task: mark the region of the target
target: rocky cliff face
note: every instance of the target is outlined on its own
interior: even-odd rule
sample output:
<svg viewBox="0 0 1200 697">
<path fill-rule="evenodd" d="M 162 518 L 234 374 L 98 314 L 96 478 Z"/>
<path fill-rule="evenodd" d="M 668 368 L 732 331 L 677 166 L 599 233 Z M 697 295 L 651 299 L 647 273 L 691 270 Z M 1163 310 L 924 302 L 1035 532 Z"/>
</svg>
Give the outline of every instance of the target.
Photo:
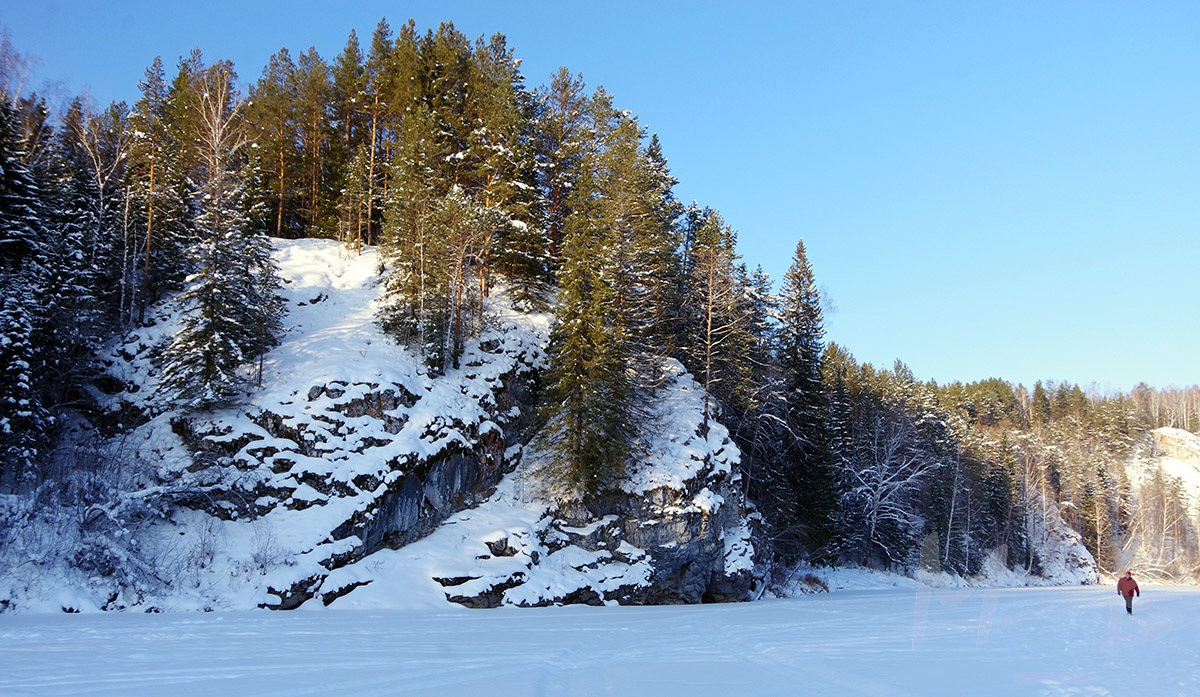
<svg viewBox="0 0 1200 697">
<path fill-rule="evenodd" d="M 712 424 L 708 434 L 701 434 L 700 387 L 675 363 L 671 363 L 659 417 L 645 426 L 642 452 L 622 490 L 588 503 L 548 504 L 535 523 L 479 537 L 469 571 L 437 577 L 449 600 L 473 607 L 493 607 L 501 605 L 535 606 L 568 603 L 670 604 L 748 600 L 762 581 L 756 574 L 750 515 L 735 471 L 739 454 L 722 425 Z M 519 476 L 536 479 L 536 465 Z M 534 462 L 541 454 L 529 454 Z"/>
<path fill-rule="evenodd" d="M 537 374 L 544 357 L 535 336 L 517 331 L 498 331 L 473 347 L 466 357 L 467 366 L 413 390 L 404 384 L 336 381 L 312 385 L 278 404 L 226 414 L 172 417 L 172 426 L 190 452 L 190 463 L 169 475 L 189 493 L 176 503 L 225 520 L 269 524 L 278 531 L 296 527 L 309 531 L 308 545 L 267 576 L 262 606 L 289 610 L 317 596 L 327 604 L 352 589 L 324 585 L 329 572 L 358 561 L 383 548 L 397 548 L 425 536 L 450 515 L 480 503 L 515 464 L 535 411 Z"/>
<path fill-rule="evenodd" d="M 1160 428 L 1151 431 L 1150 435 L 1153 445 L 1150 454 L 1154 456 L 1163 456 L 1173 458 L 1192 465 L 1200 470 L 1200 436 L 1178 428 Z"/>
<path fill-rule="evenodd" d="M 151 526 L 136 544 L 175 566 L 159 575 L 172 586 L 159 590 L 158 606 L 201 604 L 206 607 L 295 608 L 307 602 L 348 603 L 387 592 L 391 606 L 404 605 L 403 597 L 437 597 L 477 607 L 563 603 L 671 603 L 745 599 L 755 581 L 746 507 L 735 474 L 738 453 L 719 424 L 701 436 L 699 388 L 677 363 L 670 363 L 662 414 L 648 427 L 625 489 L 587 507 L 544 502 L 528 462 L 543 456 L 526 448 L 534 426 L 538 376 L 546 364 L 547 317 L 517 314 L 495 298 L 492 328 L 468 346 L 459 367 L 435 378 L 425 373 L 416 357 L 386 339 L 375 324 L 375 259 L 349 256 L 332 243 L 308 240 L 281 243 L 277 254 L 287 286 L 292 328 L 268 357 L 265 384 L 226 409 L 190 414 L 175 412 L 157 391 L 154 353 L 172 333 L 175 321 L 167 305 L 155 324 L 113 351 L 101 401 L 107 408 L 103 429 L 114 449 L 133 449 L 154 480 L 145 495 L 159 501 L 166 521 Z M 404 566 L 389 577 L 380 570 L 403 555 Z"/>
<path fill-rule="evenodd" d="M 1161 428 L 1151 431 L 1135 448 L 1124 466 L 1129 485 L 1127 502 L 1129 516 L 1122 532 L 1123 542 L 1115 570 L 1131 569 L 1138 578 L 1167 583 L 1196 583 L 1200 561 L 1195 542 L 1200 532 L 1200 436 L 1177 428 Z"/>
</svg>

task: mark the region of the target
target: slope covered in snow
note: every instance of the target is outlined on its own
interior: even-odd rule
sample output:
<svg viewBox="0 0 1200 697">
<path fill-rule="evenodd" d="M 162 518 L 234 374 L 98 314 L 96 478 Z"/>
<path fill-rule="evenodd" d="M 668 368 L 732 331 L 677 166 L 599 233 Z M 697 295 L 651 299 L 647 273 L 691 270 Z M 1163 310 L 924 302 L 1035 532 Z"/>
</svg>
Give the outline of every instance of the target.
<svg viewBox="0 0 1200 697">
<path fill-rule="evenodd" d="M 738 600 L 762 596 L 766 568 L 754 541 L 755 516 L 744 499 L 737 447 L 719 421 L 702 430 L 703 390 L 677 361 L 663 360 L 654 412 L 636 439 L 624 493 L 599 507 L 561 507 L 548 501 L 539 474 L 547 455 L 526 443 L 534 427 L 537 373 L 545 366 L 549 316 L 514 312 L 500 290 L 489 301 L 487 325 L 462 356 L 460 367 L 433 378 L 414 354 L 388 339 L 377 325 L 379 258 L 371 248 L 358 255 L 326 240 L 279 240 L 275 249 L 288 312 L 284 337 L 263 361 L 263 384 L 212 412 L 180 413 L 158 389 L 156 355 L 177 329 L 177 307 L 169 300 L 153 309 L 153 322 L 113 346 L 106 359 L 110 378 L 94 396 L 107 411 L 63 449 L 93 442 L 97 462 L 116 463 L 105 475 L 113 502 L 57 513 L 23 510 L 23 540 L 0 539 L 0 608 L 51 611 L 291 608 L 316 604 L 383 609 L 446 607 L 448 600 L 474 607 L 551 605 L 560 603 L 645 604 Z M 1034 531 L 1044 542 L 1043 577 L 1027 577 L 995 559 L 978 579 L 957 579 L 936 572 L 917 579 L 934 586 L 1092 582 L 1094 563 L 1054 508 L 1045 526 Z M 837 587 L 845 572 L 817 571 Z M 47 552 L 46 538 L 61 540 Z"/>
<path fill-rule="evenodd" d="M 490 300 L 486 328 L 465 350 L 460 367 L 433 378 L 415 355 L 387 338 L 376 323 L 379 259 L 372 249 L 355 255 L 331 240 L 275 241 L 288 312 L 286 334 L 264 359 L 262 387 L 250 387 L 230 405 L 210 412 L 178 413 L 158 387 L 156 354 L 177 329 L 177 307 L 169 300 L 154 309 L 155 321 L 114 346 L 108 357 L 109 389 L 94 396 L 109 411 L 100 426 L 102 458 L 129 463 L 116 504 L 89 514 L 90 540 L 70 540 L 59 553 L 85 546 L 96 559 L 80 566 L 60 557 L 0 575 L 0 600 L 25 610 L 290 608 L 313 602 L 399 608 L 445 605 L 448 597 L 471 605 L 698 601 L 706 594 L 745 597 L 754 553 L 733 474 L 738 454 L 721 425 L 700 437 L 701 389 L 677 362 L 665 361 L 660 413 L 646 428 L 628 486 L 632 504 L 624 511 L 559 521 L 524 461 L 542 458 L 524 451 L 534 413 L 537 372 L 545 366 L 549 316 L 514 312 L 499 291 Z M 719 589 L 712 579 L 731 581 Z"/>
<path fill-rule="evenodd" d="M 1200 579 L 1200 447 L 1200 436 L 1177 428 L 1159 428 L 1148 433 L 1126 461 L 1124 474 L 1128 481 L 1130 521 L 1121 532 L 1119 556 L 1116 560 L 1116 571 L 1133 570 L 1136 576 L 1174 583 L 1193 583 Z"/>
<path fill-rule="evenodd" d="M 329 583 L 366 586 L 338 601 L 338 606 L 363 608 L 438 607 L 450 596 L 479 605 L 478 597 L 488 595 L 487 605 L 539 605 L 567 599 L 612 604 L 638 595 L 639 590 L 649 586 L 664 563 L 664 549 L 634 546 L 630 540 L 658 541 L 653 529 L 678 525 L 689 517 L 710 521 L 727 503 L 704 483 L 729 480 L 737 453 L 724 427 L 714 423 L 706 439 L 698 435 L 702 408 L 700 387 L 673 361 L 657 417 L 645 430 L 656 435 L 647 439 L 627 486 L 651 503 L 630 523 L 646 534 L 638 537 L 620 529 L 617 515 L 599 516 L 586 523 L 557 520 L 545 501 L 538 496 L 535 467 L 524 463 L 500 484 L 496 493 L 480 506 L 453 516 L 430 536 L 395 551 L 382 551 L 332 574 Z M 752 570 L 754 550 L 749 528 L 738 517 L 715 537 L 724 547 L 715 554 L 729 576 Z M 541 453 L 531 452 L 526 460 L 537 462 Z M 676 549 L 682 542 L 674 540 L 665 544 Z"/>
<path fill-rule="evenodd" d="M 314 594 L 329 569 L 392 542 L 383 538 L 396 527 L 416 538 L 458 508 L 470 505 L 475 490 L 495 480 L 519 453 L 502 445 L 529 418 L 533 405 L 517 402 L 544 362 L 548 317 L 511 312 L 501 296 L 492 301 L 487 328 L 465 348 L 461 367 L 435 379 L 426 374 L 419 359 L 388 339 L 376 324 L 379 259 L 372 249 L 356 255 L 329 240 L 275 241 L 288 314 L 282 342 L 265 356 L 262 388 L 248 384 L 244 394 L 223 409 L 189 414 L 176 411 L 158 386 L 157 354 L 177 329 L 177 306 L 169 300 L 152 309 L 154 321 L 114 346 L 106 361 L 111 380 L 96 399 L 109 410 L 92 432 L 102 434 L 99 459 L 125 463 L 119 501 L 86 515 L 96 517 L 85 526 L 103 531 L 95 569 L 47 568 L 41 563 L 0 576 L 0 597 L 17 607 L 53 609 L 249 607 L 301 602 Z"/>
<path fill-rule="evenodd" d="M 1131 483 L 1136 491 L 1158 472 L 1178 482 L 1194 516 L 1200 516 L 1200 436 L 1178 428 L 1159 428 L 1151 432 L 1149 442 L 1127 465 L 1126 471 Z"/>
</svg>

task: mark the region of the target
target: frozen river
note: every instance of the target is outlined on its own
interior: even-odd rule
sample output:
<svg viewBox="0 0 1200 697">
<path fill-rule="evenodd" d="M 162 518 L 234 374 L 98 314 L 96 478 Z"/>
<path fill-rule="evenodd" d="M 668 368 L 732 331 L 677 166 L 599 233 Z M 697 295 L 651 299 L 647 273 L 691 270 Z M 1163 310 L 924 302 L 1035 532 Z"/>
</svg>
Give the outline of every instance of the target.
<svg viewBox="0 0 1200 697">
<path fill-rule="evenodd" d="M 1146 588 L 1129 618 L 1113 588 L 1103 586 L 1059 589 L 899 590 L 848 591 L 797 599 L 726 605 L 625 608 L 566 607 L 529 610 L 346 610 L 172 614 L 0 615 L 0 695 L 361 695 L 516 696 L 673 695 L 731 697 L 746 695 L 1149 695 L 1200 695 L 1200 588 Z"/>
</svg>

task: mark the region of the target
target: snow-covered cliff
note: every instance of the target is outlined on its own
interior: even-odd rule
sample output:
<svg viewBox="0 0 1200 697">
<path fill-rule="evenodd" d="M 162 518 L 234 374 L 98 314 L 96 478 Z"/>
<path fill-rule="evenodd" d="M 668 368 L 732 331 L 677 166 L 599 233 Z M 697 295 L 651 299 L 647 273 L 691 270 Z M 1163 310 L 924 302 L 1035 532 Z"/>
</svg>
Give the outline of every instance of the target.
<svg viewBox="0 0 1200 697">
<path fill-rule="evenodd" d="M 660 416 L 647 428 L 636 470 L 610 512 L 561 511 L 544 499 L 525 462 L 541 455 L 525 451 L 533 431 L 539 371 L 545 367 L 549 317 L 514 312 L 500 293 L 490 300 L 488 329 L 467 347 L 459 368 L 431 378 L 415 355 L 390 341 L 376 325 L 378 258 L 371 249 L 356 255 L 327 240 L 276 241 L 288 312 L 286 334 L 264 361 L 262 383 L 223 409 L 193 413 L 175 411 L 158 388 L 155 356 L 177 327 L 176 309 L 170 301 L 155 308 L 155 322 L 113 347 L 93 398 L 102 406 L 64 445 L 68 451 L 92 443 L 98 460 L 121 463 L 118 473 L 106 473 L 116 499 L 99 510 L 89 507 L 78 538 L 26 570 L 0 578 L 0 597 L 13 606 L 59 609 L 296 607 L 308 603 L 405 606 L 452 601 L 477 606 L 566 602 L 690 602 L 744 599 L 752 586 L 752 553 L 745 507 L 733 473 L 738 453 L 720 426 L 699 437 L 700 389 L 676 362 L 663 365 L 669 377 Z"/>
<path fill-rule="evenodd" d="M 1116 570 L 1131 569 L 1141 578 L 1167 582 L 1195 582 L 1200 564 L 1200 548 L 1196 545 L 1200 535 L 1200 436 L 1178 428 L 1159 428 L 1148 433 L 1126 462 L 1125 473 L 1129 483 L 1131 519 L 1127 529 L 1122 531 L 1120 551 Z"/>
</svg>

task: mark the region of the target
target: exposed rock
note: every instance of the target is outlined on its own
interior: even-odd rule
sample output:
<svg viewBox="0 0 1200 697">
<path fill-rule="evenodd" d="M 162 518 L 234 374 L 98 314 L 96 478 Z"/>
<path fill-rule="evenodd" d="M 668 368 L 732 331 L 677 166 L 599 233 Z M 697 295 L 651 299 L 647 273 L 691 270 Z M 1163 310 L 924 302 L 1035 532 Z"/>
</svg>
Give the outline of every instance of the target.
<svg viewBox="0 0 1200 697">
<path fill-rule="evenodd" d="M 523 556 L 526 570 L 512 573 L 506 578 L 489 582 L 478 592 L 447 593 L 447 599 L 472 607 L 495 607 L 508 603 L 524 606 L 543 606 L 574 603 L 640 605 L 685 604 L 707 602 L 732 602 L 749 600 L 758 582 L 751 563 L 730 564 L 731 557 L 751 559 L 753 553 L 739 492 L 726 487 L 727 504 L 712 512 L 678 507 L 664 511 L 650 500 L 628 495 L 607 497 L 603 505 L 591 510 L 581 508 L 561 512 L 538 533 L 538 549 L 522 553 L 520 545 L 507 538 L 485 541 L 487 549 L 497 557 Z M 568 566 L 596 583 L 533 597 L 505 594 L 537 575 L 540 562 L 570 551 L 582 552 Z M 628 582 L 605 586 L 604 581 L 628 577 Z M 460 586 L 479 579 L 461 579 L 455 584 Z"/>
<path fill-rule="evenodd" d="M 1153 442 L 1153 454 L 1157 454 L 1178 459 L 1193 464 L 1200 469 L 1200 436 L 1184 430 L 1175 428 L 1159 428 L 1150 432 Z"/>
<path fill-rule="evenodd" d="M 750 524 L 753 519 L 734 471 L 740 455 L 719 423 L 702 434 L 695 382 L 674 363 L 673 384 L 664 390 L 664 419 L 645 425 L 649 435 L 644 461 L 635 464 L 623 488 L 582 503 L 562 504 L 532 528 L 533 536 L 498 535 L 482 539 L 472 566 L 497 569 L 495 573 L 438 578 L 444 586 L 455 586 L 446 592 L 447 599 L 472 607 L 541 606 L 573 603 L 666 604 L 743 601 L 750 599 L 760 585 Z"/>
<path fill-rule="evenodd" d="M 109 417 L 104 433 L 131 430 L 142 458 L 153 465 L 146 488 L 163 503 L 164 522 L 152 532 L 176 546 L 174 525 L 210 525 L 219 550 L 200 569 L 227 571 L 238 596 L 271 608 L 291 609 L 315 598 L 327 605 L 349 595 L 380 592 L 371 570 L 395 555 L 369 555 L 421 541 L 449 517 L 473 508 L 516 481 L 504 477 L 524 462 L 537 415 L 538 371 L 545 369 L 549 322 L 544 316 L 499 317 L 463 354 L 460 368 L 435 376 L 425 373 L 409 351 L 388 342 L 359 303 L 377 298 L 377 266 L 346 255 L 337 246 L 310 241 L 290 246 L 282 255 L 294 262 L 293 309 L 320 304 L 320 312 L 297 313 L 295 328 L 274 351 L 277 374 L 262 387 L 211 411 L 180 414 L 155 393 L 158 384 L 155 351 L 169 338 L 173 321 L 131 339 L 113 353 L 112 380 L 95 388 Z M 700 432 L 701 388 L 675 362 L 666 362 L 664 376 L 674 386 L 655 400 L 665 416 L 634 450 L 646 457 L 633 465 L 626 487 L 599 501 L 554 511 L 524 506 L 520 525 L 485 528 L 462 542 L 463 569 L 450 563 L 422 588 L 468 606 L 631 603 L 690 603 L 747 599 L 754 583 L 754 548 L 736 472 L 737 453 L 720 426 Z M 312 251 L 329 264 L 329 272 L 316 272 Z M 164 305 L 163 321 L 176 310 Z M 368 367 L 358 373 L 358 356 Z"/>
</svg>

